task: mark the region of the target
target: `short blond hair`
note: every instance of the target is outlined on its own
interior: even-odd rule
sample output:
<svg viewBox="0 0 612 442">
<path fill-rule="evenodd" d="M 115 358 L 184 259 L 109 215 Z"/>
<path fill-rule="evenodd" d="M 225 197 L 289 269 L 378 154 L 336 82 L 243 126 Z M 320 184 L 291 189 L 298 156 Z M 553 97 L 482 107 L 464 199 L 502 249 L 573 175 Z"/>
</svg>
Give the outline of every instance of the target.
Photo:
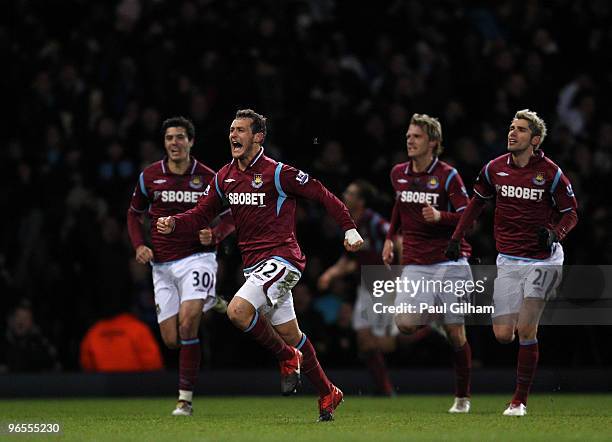
<svg viewBox="0 0 612 442">
<path fill-rule="evenodd" d="M 416 113 L 411 116 L 410 125 L 415 125 L 421 128 L 427 134 L 430 141 L 438 141 L 437 146 L 433 150 L 433 154 L 438 157 L 443 152 L 442 139 L 443 141 L 441 124 L 437 118 L 424 114 L 416 114 Z"/>
<path fill-rule="evenodd" d="M 543 142 L 547 134 L 547 130 L 546 125 L 543 119 L 534 111 L 528 109 L 524 109 L 516 112 L 514 119 L 522 119 L 528 121 L 529 128 L 532 132 L 533 136 L 540 136 L 540 141 L 536 149 L 538 149 Z"/>
</svg>

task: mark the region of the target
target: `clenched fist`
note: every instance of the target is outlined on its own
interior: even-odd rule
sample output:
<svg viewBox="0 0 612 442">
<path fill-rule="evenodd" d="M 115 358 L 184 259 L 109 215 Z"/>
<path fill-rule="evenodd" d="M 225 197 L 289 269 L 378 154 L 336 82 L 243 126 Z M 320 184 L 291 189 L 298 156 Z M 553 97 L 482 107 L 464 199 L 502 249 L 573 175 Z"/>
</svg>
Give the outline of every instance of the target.
<svg viewBox="0 0 612 442">
<path fill-rule="evenodd" d="M 441 217 L 440 212 L 429 204 L 426 204 L 426 206 L 422 208 L 422 215 L 426 222 L 435 223 L 439 221 Z"/>
<path fill-rule="evenodd" d="M 156 225 L 157 231 L 162 234 L 166 235 L 172 233 L 175 227 L 175 221 L 174 217 L 170 216 L 171 217 L 162 217 L 158 218 Z"/>
<path fill-rule="evenodd" d="M 137 262 L 141 264 L 145 264 L 149 262 L 153 259 L 153 254 L 152 250 L 148 247 L 144 245 L 140 245 L 136 250 L 135 254 L 135 258 Z"/>
<path fill-rule="evenodd" d="M 356 229 L 351 229 L 345 232 L 344 246 L 347 251 L 351 252 L 355 252 L 359 250 L 363 244 L 363 240 L 359 233 L 358 233 Z"/>
<path fill-rule="evenodd" d="M 214 245 L 214 237 L 211 229 L 210 228 L 206 228 L 199 231 L 199 239 L 201 244 L 206 246 L 213 245 Z"/>
</svg>

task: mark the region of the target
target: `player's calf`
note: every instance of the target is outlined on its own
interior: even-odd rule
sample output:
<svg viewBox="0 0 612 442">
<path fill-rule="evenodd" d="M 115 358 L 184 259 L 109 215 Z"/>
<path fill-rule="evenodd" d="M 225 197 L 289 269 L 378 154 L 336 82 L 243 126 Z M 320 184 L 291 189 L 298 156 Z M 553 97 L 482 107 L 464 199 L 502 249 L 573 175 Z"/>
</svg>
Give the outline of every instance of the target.
<svg viewBox="0 0 612 442">
<path fill-rule="evenodd" d="M 457 349 L 462 347 L 467 341 L 465 331 L 465 327 L 461 324 L 445 324 L 444 329 L 447 335 L 447 338 L 453 348 Z"/>
<path fill-rule="evenodd" d="M 375 336 L 371 333 L 369 329 L 363 330 L 357 330 L 357 341 L 358 353 L 365 358 L 368 355 L 378 350 L 377 340 Z"/>
<path fill-rule="evenodd" d="M 172 349 L 179 349 L 179 338 L 177 328 L 177 317 L 176 315 L 163 321 L 159 324 L 161 336 L 163 341 L 167 348 Z"/>
<path fill-rule="evenodd" d="M 275 330 L 286 344 L 289 345 L 294 352 L 292 358 L 279 361 L 281 376 L 281 393 L 286 396 L 296 393 L 301 383 L 301 368 L 303 361 L 303 356 L 301 352 L 297 347 L 301 347 L 302 342 L 305 338 L 298 325 L 297 320 L 294 319 L 285 323 L 274 326 Z"/>
</svg>

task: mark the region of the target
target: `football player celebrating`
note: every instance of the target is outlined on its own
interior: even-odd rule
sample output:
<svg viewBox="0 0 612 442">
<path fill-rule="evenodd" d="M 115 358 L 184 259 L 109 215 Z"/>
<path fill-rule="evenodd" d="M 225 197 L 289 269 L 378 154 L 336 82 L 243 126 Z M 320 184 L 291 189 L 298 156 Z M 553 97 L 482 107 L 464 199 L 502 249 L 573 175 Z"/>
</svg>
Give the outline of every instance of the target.
<svg viewBox="0 0 612 442">
<path fill-rule="evenodd" d="M 301 197 L 320 202 L 345 232 L 344 247 L 350 251 L 357 251 L 363 242 L 345 205 L 319 182 L 303 172 L 266 156 L 262 145 L 266 135 L 266 119 L 252 110 L 238 110 L 230 127 L 229 138 L 232 160 L 217 173 L 195 208 L 181 214 L 158 218 L 157 230 L 164 235 L 189 236 L 208 225 L 226 202 L 230 205 L 235 222 L 239 248 L 242 256 L 246 281 L 228 305 L 228 316 L 232 322 L 278 358 L 281 369 L 281 390 L 284 395 L 295 391 L 300 379 L 301 370 L 309 378 L 319 393 L 319 421 L 332 420 L 334 411 L 342 400 L 343 394 L 327 377 L 320 365 L 313 346 L 299 327 L 293 305 L 291 290 L 297 283 L 305 266 L 306 260 L 296 240 L 295 225 L 296 198 Z"/>
<path fill-rule="evenodd" d="M 383 262 L 388 265 L 393 262 L 394 255 L 392 238 L 400 229 L 402 236 L 402 279 L 406 281 L 445 282 L 461 282 L 472 281 L 472 275 L 467 259 L 470 255 L 471 247 L 464 239 L 458 246 L 460 258 L 458 263 L 449 261 L 444 255 L 444 249 L 461 215 L 468 203 L 468 197 L 462 180 L 456 169 L 438 158 L 442 151 L 442 128 L 438 119 L 425 114 L 413 114 L 406 134 L 408 162 L 398 164 L 392 169 L 390 177 L 396 196 L 391 219 L 391 224 L 383 250 Z M 395 320 L 400 331 L 408 335 L 417 332 L 419 326 L 431 322 L 427 311 L 421 311 L 420 306 L 426 305 L 434 308 L 438 306 L 445 311 L 442 317 L 443 328 L 451 345 L 455 375 L 455 399 L 449 413 L 468 413 L 470 409 L 471 348 L 466 338 L 463 313 L 452 313 L 450 304 L 465 302 L 464 294 L 440 291 L 424 283 L 415 293 L 401 292 L 396 293 L 395 305 L 414 307 L 410 312 L 397 314 Z"/>
<path fill-rule="evenodd" d="M 146 216 L 155 220 L 159 217 L 180 213 L 193 207 L 204 192 L 206 185 L 214 175 L 213 171 L 190 155 L 194 142 L 195 130 L 191 121 L 182 117 L 174 117 L 164 121 L 162 128 L 167 157 L 143 169 L 133 195 L 127 218 L 128 232 L 135 251 L 135 260 L 142 264 L 151 263 L 157 316 L 163 341 L 168 348 L 179 348 L 179 399 L 173 416 L 192 415 L 192 397 L 200 367 L 201 351 L 198 333 L 202 313 L 212 308 L 223 313 L 228 303 L 215 295 L 217 265 L 215 245 L 235 229 L 228 209 L 223 215 L 221 221 L 212 231 L 208 229 L 181 237 L 167 237 L 158 233 L 155 224 L 151 222 L 151 236 L 152 248 L 146 245 L 142 230 L 142 217 Z M 204 237 L 210 245 L 204 246 L 198 236 Z"/>
<path fill-rule="evenodd" d="M 451 259 L 457 259 L 460 254 L 460 243 L 466 231 L 479 216 L 487 200 L 495 201 L 494 233 L 498 255 L 497 259 L 498 273 L 495 281 L 493 299 L 494 305 L 493 330 L 497 340 L 502 343 L 512 343 L 517 332 L 519 340 L 516 386 L 515 392 L 511 402 L 503 414 L 507 416 L 524 416 L 527 411 L 527 399 L 537 366 L 539 353 L 537 337 L 538 324 L 547 298 L 555 292 L 560 282 L 564 253 L 560 243 L 577 223 L 577 204 L 570 182 L 557 165 L 544 155 L 540 147 L 547 134 L 545 122 L 534 112 L 527 109 L 516 112 L 510 125 L 507 140 L 508 153 L 489 161 L 481 171 L 474 186 L 474 195 L 455 230 L 447 248 L 446 255 Z"/>
</svg>

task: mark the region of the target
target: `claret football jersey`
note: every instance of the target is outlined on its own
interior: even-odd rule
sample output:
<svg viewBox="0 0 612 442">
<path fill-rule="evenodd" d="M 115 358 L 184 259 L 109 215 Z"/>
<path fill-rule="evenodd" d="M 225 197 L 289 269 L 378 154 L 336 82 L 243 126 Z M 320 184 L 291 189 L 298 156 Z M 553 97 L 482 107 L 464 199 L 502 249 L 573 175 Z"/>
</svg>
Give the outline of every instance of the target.
<svg viewBox="0 0 612 442">
<path fill-rule="evenodd" d="M 194 207 L 198 200 L 202 196 L 207 185 L 214 178 L 214 171 L 192 157 L 191 166 L 185 174 L 180 175 L 170 172 L 166 163 L 166 159 L 156 162 L 144 169 L 140 176 L 131 200 L 130 210 L 139 214 L 146 213 L 151 219 L 151 238 L 154 256 L 154 262 L 166 262 L 184 258 L 198 252 L 215 252 L 215 246 L 204 247 L 200 242 L 197 232 L 191 235 L 180 236 L 172 235 L 163 235 L 157 232 L 156 225 L 157 218 L 181 213 Z"/>
<path fill-rule="evenodd" d="M 524 168 L 514 165 L 510 152 L 488 162 L 480 173 L 474 186 L 474 193 L 484 199 L 495 199 L 494 235 L 498 252 L 504 256 L 537 259 L 547 259 L 550 255 L 550 251 L 541 249 L 538 243 L 538 232 L 542 227 L 551 228 L 557 223 L 562 213 L 577 209 L 577 203 L 572 187 L 568 179 L 557 165 L 544 155 L 540 148 Z"/>
<path fill-rule="evenodd" d="M 396 229 L 394 225 L 399 220 L 401 227 L 403 251 L 402 264 L 413 264 L 428 265 L 448 261 L 444 253 L 455 226 L 442 223 L 427 222 L 423 217 L 422 210 L 427 204 L 440 211 L 449 212 L 459 212 L 465 209 L 468 203 L 468 196 L 462 180 L 456 169 L 435 157 L 432 162 L 424 172 L 418 173 L 414 172 L 410 161 L 396 165 L 392 170 L 390 176 L 392 185 L 395 191 L 394 217 L 392 216 L 392 229 Z M 464 257 L 469 257 L 471 252 L 471 246 L 463 239 L 461 245 L 461 252 Z"/>
<path fill-rule="evenodd" d="M 258 154 L 244 171 L 239 168 L 235 160 L 221 168 L 205 191 L 204 195 L 195 208 L 185 213 L 175 216 L 176 222 L 174 235 L 190 235 L 209 224 L 225 202 L 230 206 L 235 223 L 238 242 L 245 268 L 249 268 L 266 259 L 274 257 L 288 261 L 300 271 L 304 269 L 306 260 L 297 242 L 295 231 L 296 198 L 302 197 L 320 202 L 344 231 L 355 228 L 355 224 L 351 218 L 345 205 L 318 181 L 304 172 L 265 156 L 262 148 Z"/>
</svg>

